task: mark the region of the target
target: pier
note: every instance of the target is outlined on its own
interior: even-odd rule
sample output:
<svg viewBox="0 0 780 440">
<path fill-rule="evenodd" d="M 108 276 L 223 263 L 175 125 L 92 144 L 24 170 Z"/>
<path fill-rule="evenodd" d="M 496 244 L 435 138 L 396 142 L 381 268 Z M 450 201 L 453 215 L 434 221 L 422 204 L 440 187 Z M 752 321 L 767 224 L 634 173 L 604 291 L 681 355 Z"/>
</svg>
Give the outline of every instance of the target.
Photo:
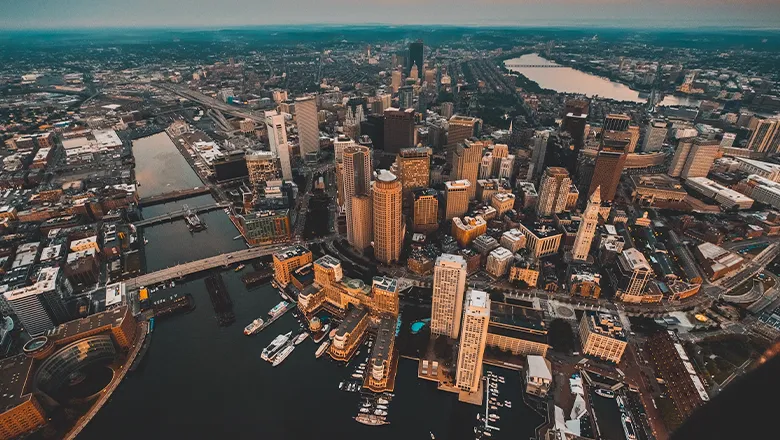
<svg viewBox="0 0 780 440">
<path fill-rule="evenodd" d="M 188 198 L 199 195 L 209 194 L 211 191 L 208 187 L 205 186 L 201 187 L 195 187 L 195 188 L 179 190 L 148 197 L 144 197 L 139 200 L 139 207 L 146 207 L 158 204 L 161 204 Z"/>
<path fill-rule="evenodd" d="M 206 212 L 218 209 L 223 209 L 230 206 L 230 202 L 220 202 L 193 208 L 183 208 L 179 210 L 146 219 L 132 223 L 138 228 L 154 225 L 155 224 L 167 222 L 184 218 L 187 214 L 189 212 L 197 214 L 199 213 Z"/>
</svg>

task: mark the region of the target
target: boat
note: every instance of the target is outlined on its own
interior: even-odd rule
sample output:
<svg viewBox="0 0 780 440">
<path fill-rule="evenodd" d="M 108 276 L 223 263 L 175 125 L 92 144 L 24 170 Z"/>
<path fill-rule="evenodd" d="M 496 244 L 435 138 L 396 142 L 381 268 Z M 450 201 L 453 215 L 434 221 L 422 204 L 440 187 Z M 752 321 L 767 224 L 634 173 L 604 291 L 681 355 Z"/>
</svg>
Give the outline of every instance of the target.
<svg viewBox="0 0 780 440">
<path fill-rule="evenodd" d="M 264 322 L 262 318 L 258 318 L 254 320 L 244 328 L 244 334 L 248 336 L 251 335 L 255 334 L 261 330 L 263 326 Z"/>
<path fill-rule="evenodd" d="M 367 414 L 360 414 L 354 418 L 355 420 L 360 423 L 371 426 L 379 426 L 389 424 L 384 418 L 377 417 L 373 415 Z"/>
<path fill-rule="evenodd" d="M 285 347 L 289 341 L 291 336 L 292 332 L 289 332 L 285 334 L 279 335 L 262 351 L 261 358 L 264 360 L 269 361 Z"/>
<path fill-rule="evenodd" d="M 315 354 L 316 358 L 320 357 L 326 352 L 330 345 L 330 341 L 324 341 L 319 347 L 316 351 Z"/>
<path fill-rule="evenodd" d="M 389 402 L 388 400 L 383 398 L 379 398 L 378 400 L 377 398 L 377 403 L 382 405 L 386 405 L 390 403 Z"/>
<path fill-rule="evenodd" d="M 289 306 L 290 302 L 289 304 L 287 301 L 282 301 L 272 308 L 268 313 L 268 314 L 271 318 L 275 318 L 279 316 L 285 312 Z"/>
<path fill-rule="evenodd" d="M 287 345 L 280 353 L 275 356 L 272 365 L 273 366 L 275 367 L 279 365 L 292 353 L 296 346 L 292 345 Z"/>
<path fill-rule="evenodd" d="M 322 329 L 314 334 L 313 339 L 315 343 L 320 343 L 327 335 L 330 328 L 330 324 L 326 323 L 322 328 Z"/>
<path fill-rule="evenodd" d="M 234 272 L 238 272 L 244 269 L 245 265 L 244 264 L 240 264 L 235 268 Z"/>
<path fill-rule="evenodd" d="M 309 333 L 308 333 L 304 331 L 297 336 L 294 341 L 294 345 L 298 345 L 304 341 L 305 339 L 309 337 Z"/>
<path fill-rule="evenodd" d="M 595 393 L 600 396 L 606 398 L 611 398 L 609 399 L 615 398 L 615 393 L 611 390 L 603 389 L 599 388 L 595 390 Z"/>
<path fill-rule="evenodd" d="M 635 440 L 636 436 L 633 424 L 629 416 L 625 414 L 621 414 L 621 421 L 627 440 Z"/>
<path fill-rule="evenodd" d="M 383 410 L 378 409 L 374 411 L 374 414 L 378 416 L 386 416 L 387 414 L 387 412 Z"/>
</svg>

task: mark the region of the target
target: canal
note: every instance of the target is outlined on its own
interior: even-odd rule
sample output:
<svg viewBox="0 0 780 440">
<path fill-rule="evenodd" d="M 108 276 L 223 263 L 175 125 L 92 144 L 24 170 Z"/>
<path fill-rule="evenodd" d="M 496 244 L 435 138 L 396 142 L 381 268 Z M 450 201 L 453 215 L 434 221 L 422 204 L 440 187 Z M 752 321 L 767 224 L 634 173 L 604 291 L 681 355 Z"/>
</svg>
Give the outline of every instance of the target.
<svg viewBox="0 0 780 440">
<path fill-rule="evenodd" d="M 550 68 L 538 67 L 510 68 L 510 70 L 522 74 L 543 88 L 554 90 L 560 93 L 572 93 L 581 94 L 591 97 L 596 96 L 620 101 L 647 102 L 647 97 L 623 84 L 569 67 Z M 520 57 L 504 61 L 505 64 L 518 64 L 535 65 L 556 64 L 536 54 L 527 54 Z M 691 98 L 671 95 L 666 95 L 659 105 L 666 106 L 696 106 L 700 105 L 700 100 Z"/>
<path fill-rule="evenodd" d="M 79 436 L 81 440 L 126 439 L 214 439 L 317 439 L 429 439 L 431 431 L 439 439 L 473 439 L 478 407 L 457 402 L 457 395 L 437 390 L 434 383 L 417 379 L 417 362 L 404 359 L 400 361 L 394 397 L 389 406 L 388 425 L 376 427 L 363 426 L 352 419 L 358 412 L 359 394 L 339 391 L 338 383 L 348 379 L 355 367 L 342 367 L 327 357 L 315 358 L 316 345 L 309 339 L 300 344 L 284 363 L 275 368 L 260 358 L 261 350 L 278 334 L 301 329 L 299 322 L 291 311 L 259 334 L 249 337 L 243 335 L 243 326 L 265 313 L 281 300 L 277 291 L 268 284 L 248 289 L 240 282 L 240 273 L 229 271 L 222 273 L 234 305 L 236 323 L 229 327 L 218 327 L 202 277 L 154 294 L 192 293 L 197 307 L 192 313 L 165 318 L 156 323 L 151 346 L 138 370 L 130 374 L 115 392 L 110 401 Z M 498 369 L 492 370 L 506 377 L 506 384 L 500 388 L 501 399 L 512 400 L 512 409 L 502 408 L 499 432 L 494 432 L 493 439 L 528 439 L 542 419 L 522 403 L 519 373 Z"/>
</svg>

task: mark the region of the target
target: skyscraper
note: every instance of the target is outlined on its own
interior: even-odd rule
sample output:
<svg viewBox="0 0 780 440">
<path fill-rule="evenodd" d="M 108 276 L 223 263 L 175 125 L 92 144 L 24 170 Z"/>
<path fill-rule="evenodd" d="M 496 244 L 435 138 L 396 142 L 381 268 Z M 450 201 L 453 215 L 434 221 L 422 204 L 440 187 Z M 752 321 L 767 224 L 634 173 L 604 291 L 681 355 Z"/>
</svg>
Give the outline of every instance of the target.
<svg viewBox="0 0 780 440">
<path fill-rule="evenodd" d="M 467 180 L 470 184 L 468 191 L 469 200 L 475 199 L 476 189 L 476 182 L 478 178 L 479 168 L 485 147 L 485 143 L 481 141 L 464 140 L 456 146 L 453 158 L 452 174 L 455 179 L 460 180 Z"/>
<path fill-rule="evenodd" d="M 412 191 L 413 201 L 413 223 L 414 231 L 426 233 L 434 231 L 438 228 L 438 210 L 439 204 L 436 190 L 429 188 L 420 188 Z"/>
<path fill-rule="evenodd" d="M 575 261 L 586 261 L 588 256 L 598 223 L 598 219 L 600 204 L 600 189 L 598 187 L 590 197 L 585 210 L 582 215 L 579 227 L 577 232 L 572 250 L 572 256 Z"/>
<path fill-rule="evenodd" d="M 425 188 L 429 186 L 431 149 L 427 147 L 419 147 L 415 148 L 408 148 L 400 150 L 396 159 L 398 174 L 402 184 L 404 200 L 408 200 L 412 190 L 416 188 Z"/>
<path fill-rule="evenodd" d="M 777 152 L 778 146 L 780 143 L 780 119 L 763 119 L 758 121 L 756 127 L 753 131 L 747 145 L 748 149 L 758 152 L 768 152 L 773 153 Z"/>
<path fill-rule="evenodd" d="M 471 185 L 468 180 L 459 180 L 457 181 L 449 181 L 445 182 L 445 197 L 446 201 L 445 212 L 445 220 L 448 221 L 455 217 L 461 217 L 468 211 L 469 193 Z"/>
<path fill-rule="evenodd" d="M 550 216 L 564 211 L 571 184 L 571 179 L 567 170 L 561 167 L 548 167 L 545 171 L 540 183 L 540 189 L 536 209 L 538 215 L 543 216 Z"/>
<path fill-rule="evenodd" d="M 487 335 L 487 331 L 490 317 L 490 299 L 486 292 L 471 289 L 466 293 L 458 354 L 458 359 L 456 375 L 456 385 L 462 393 L 469 394 L 477 393 L 481 390 L 482 378 L 482 364 Z"/>
<path fill-rule="evenodd" d="M 462 312 L 466 282 L 467 266 L 465 259 L 460 255 L 442 254 L 437 258 L 434 269 L 431 323 L 431 335 L 443 335 L 454 339 L 458 339 L 462 318 Z"/>
<path fill-rule="evenodd" d="M 374 253 L 377 260 L 385 264 L 398 261 L 400 254 L 404 236 L 404 226 L 402 220 L 402 190 L 401 183 L 395 175 L 386 170 L 379 170 L 376 174 L 376 178 L 373 187 L 373 209 Z"/>
<path fill-rule="evenodd" d="M 368 195 L 370 190 L 371 164 L 370 152 L 368 148 L 356 145 L 351 145 L 344 148 L 342 159 L 343 163 L 344 195 L 344 199 L 346 208 L 347 226 L 347 237 L 350 244 L 357 249 L 362 250 L 370 243 L 370 236 L 368 241 L 365 240 L 365 228 L 360 227 L 366 223 L 368 219 L 357 216 L 353 206 L 354 197 L 361 195 Z M 363 231 L 363 236 L 359 237 L 354 233 L 358 230 Z"/>
<path fill-rule="evenodd" d="M 409 148 L 414 147 L 414 109 L 400 109 L 391 107 L 386 109 L 384 113 L 384 151 L 391 153 L 397 153 L 403 148 Z"/>
<path fill-rule="evenodd" d="M 299 141 L 301 156 L 319 151 L 319 123 L 316 97 L 312 96 L 298 98 L 295 100 L 296 110 L 296 115 L 299 137 Z"/>
<path fill-rule="evenodd" d="M 419 40 L 409 44 L 409 50 L 408 63 L 407 76 L 411 73 L 412 66 L 416 65 L 418 69 L 422 70 L 424 66 L 423 62 L 424 56 L 423 52 L 424 50 L 423 42 Z"/>
</svg>

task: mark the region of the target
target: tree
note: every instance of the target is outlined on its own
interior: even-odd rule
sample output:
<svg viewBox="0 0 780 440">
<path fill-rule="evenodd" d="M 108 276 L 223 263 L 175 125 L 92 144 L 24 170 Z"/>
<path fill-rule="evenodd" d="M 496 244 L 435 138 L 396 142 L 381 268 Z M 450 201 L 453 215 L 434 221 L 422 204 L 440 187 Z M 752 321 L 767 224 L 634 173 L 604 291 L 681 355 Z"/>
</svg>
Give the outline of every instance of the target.
<svg viewBox="0 0 780 440">
<path fill-rule="evenodd" d="M 555 319 L 550 323 L 549 332 L 549 339 L 553 349 L 560 352 L 569 353 L 573 351 L 575 347 L 575 342 L 574 333 L 569 323 L 562 319 Z"/>
</svg>

